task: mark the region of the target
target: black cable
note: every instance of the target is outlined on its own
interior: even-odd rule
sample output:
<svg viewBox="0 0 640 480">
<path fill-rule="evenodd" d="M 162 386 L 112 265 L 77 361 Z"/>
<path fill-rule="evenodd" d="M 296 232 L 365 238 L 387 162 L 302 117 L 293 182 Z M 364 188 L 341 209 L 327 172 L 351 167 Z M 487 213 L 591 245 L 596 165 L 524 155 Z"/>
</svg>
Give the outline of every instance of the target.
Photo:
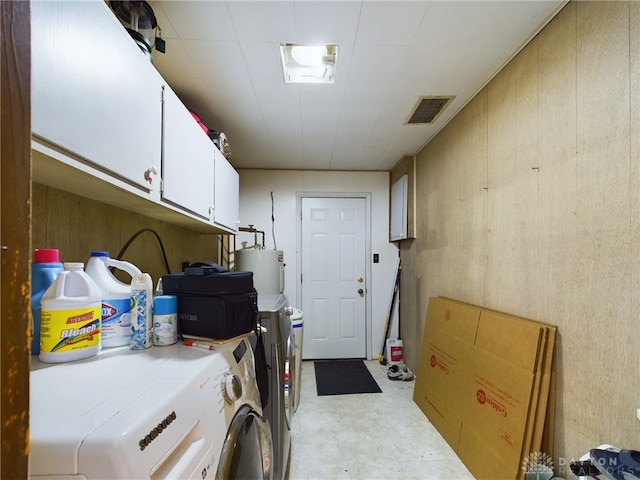
<svg viewBox="0 0 640 480">
<path fill-rule="evenodd" d="M 133 241 L 141 234 L 147 232 L 153 233 L 157 240 L 159 244 L 161 249 L 166 270 L 169 275 L 171 272 L 168 262 L 165 250 L 161 239 L 158 233 L 154 230 L 150 228 L 143 228 L 134 234 L 125 244 L 120 251 L 116 257 L 117 260 L 121 260 L 122 256 Z"/>
</svg>

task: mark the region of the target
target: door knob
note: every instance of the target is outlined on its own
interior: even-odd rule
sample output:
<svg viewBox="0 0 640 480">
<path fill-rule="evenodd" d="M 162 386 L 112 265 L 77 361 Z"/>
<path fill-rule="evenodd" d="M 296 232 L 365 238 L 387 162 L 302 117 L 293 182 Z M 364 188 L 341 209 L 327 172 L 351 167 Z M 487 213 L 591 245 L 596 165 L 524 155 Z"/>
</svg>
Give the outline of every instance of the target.
<svg viewBox="0 0 640 480">
<path fill-rule="evenodd" d="M 362 283 L 363 282 L 363 278 L 361 277 L 360 276 L 357 280 L 358 283 Z"/>
<path fill-rule="evenodd" d="M 361 296 L 365 295 L 364 294 L 364 290 L 361 288 L 359 289 L 358 290 L 358 294 Z"/>
</svg>

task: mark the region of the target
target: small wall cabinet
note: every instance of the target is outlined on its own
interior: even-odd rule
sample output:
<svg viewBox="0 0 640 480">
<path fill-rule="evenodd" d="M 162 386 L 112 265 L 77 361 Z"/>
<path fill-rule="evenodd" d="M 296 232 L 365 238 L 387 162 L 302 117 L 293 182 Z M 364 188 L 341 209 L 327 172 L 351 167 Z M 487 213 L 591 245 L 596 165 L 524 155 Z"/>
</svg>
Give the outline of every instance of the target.
<svg viewBox="0 0 640 480">
<path fill-rule="evenodd" d="M 415 238 L 415 233 L 416 229 L 415 222 L 415 166 L 416 160 L 415 156 L 406 156 L 394 166 L 390 173 L 389 208 L 389 226 L 390 224 L 389 237 L 389 241 L 397 241 L 406 239 Z"/>
<path fill-rule="evenodd" d="M 402 177 L 394 182 L 391 187 L 391 198 L 390 237 L 391 241 L 401 240 L 407 238 L 407 217 L 408 195 L 408 175 L 404 174 Z"/>
<path fill-rule="evenodd" d="M 209 233 L 236 233 L 239 207 L 238 174 L 194 120 L 187 109 L 127 33 L 104 1 L 84 2 L 50 1 L 32 3 L 32 123 L 33 181 L 196 230 Z"/>
</svg>

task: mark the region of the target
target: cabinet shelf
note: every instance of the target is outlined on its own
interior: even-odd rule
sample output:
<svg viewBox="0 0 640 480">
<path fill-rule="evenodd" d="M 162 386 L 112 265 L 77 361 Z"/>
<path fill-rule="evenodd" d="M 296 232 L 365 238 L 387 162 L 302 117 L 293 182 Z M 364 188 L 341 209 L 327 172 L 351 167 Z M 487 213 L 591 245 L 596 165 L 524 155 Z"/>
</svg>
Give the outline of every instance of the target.
<svg viewBox="0 0 640 480">
<path fill-rule="evenodd" d="M 112 176 L 105 180 L 106 173 L 69 153 L 48 144 L 40 139 L 32 138 L 32 182 L 53 187 L 73 194 L 100 202 L 203 233 L 218 234 L 234 233 L 233 229 L 226 229 L 206 222 L 202 219 L 168 203 L 160 203 L 159 187 L 160 178 L 157 179 L 158 187 L 154 190 L 146 191 Z"/>
</svg>

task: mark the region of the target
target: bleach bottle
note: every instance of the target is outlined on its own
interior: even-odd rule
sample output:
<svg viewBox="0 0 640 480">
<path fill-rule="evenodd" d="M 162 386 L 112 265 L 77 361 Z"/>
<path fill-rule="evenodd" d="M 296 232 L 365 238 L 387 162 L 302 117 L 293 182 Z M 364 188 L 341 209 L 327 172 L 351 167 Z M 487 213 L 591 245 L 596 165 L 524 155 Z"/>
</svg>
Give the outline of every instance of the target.
<svg viewBox="0 0 640 480">
<path fill-rule="evenodd" d="M 129 345 L 131 337 L 131 285 L 120 281 L 110 272 L 109 267 L 114 267 L 127 273 L 132 277 L 141 273 L 137 267 L 128 262 L 108 258 L 110 253 L 102 251 L 92 251 L 90 259 L 87 263 L 86 272 L 95 282 L 102 291 L 102 330 L 101 337 L 102 347 L 106 348 Z"/>
<path fill-rule="evenodd" d="M 40 352 L 41 304 L 41 298 L 47 289 L 64 269 L 63 265 L 59 260 L 59 251 L 56 249 L 34 249 L 34 259 L 31 269 L 31 295 L 32 327 L 33 335 L 31 345 L 31 354 L 37 356 Z"/>
<path fill-rule="evenodd" d="M 94 281 L 85 273 L 83 263 L 64 263 L 64 271 L 60 273 L 52 285 L 46 290 L 41 300 L 41 345 L 39 357 L 42 362 L 49 363 L 56 363 L 72 361 L 90 357 L 96 355 L 101 350 L 100 337 L 101 315 L 101 291 Z"/>
</svg>

